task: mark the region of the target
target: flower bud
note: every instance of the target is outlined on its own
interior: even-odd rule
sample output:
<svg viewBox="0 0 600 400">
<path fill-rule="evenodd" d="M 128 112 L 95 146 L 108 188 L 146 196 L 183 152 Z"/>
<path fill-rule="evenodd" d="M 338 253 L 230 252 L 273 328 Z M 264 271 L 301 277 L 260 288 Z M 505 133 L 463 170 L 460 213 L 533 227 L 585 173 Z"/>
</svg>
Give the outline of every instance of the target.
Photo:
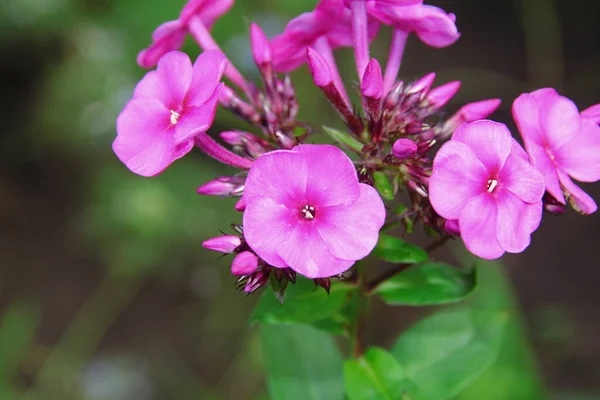
<svg viewBox="0 0 600 400">
<path fill-rule="evenodd" d="M 459 227 L 458 220 L 446 220 L 444 223 L 444 231 L 450 235 L 454 236 L 458 236 L 460 235 L 460 231 Z"/>
<path fill-rule="evenodd" d="M 244 132 L 236 131 L 224 131 L 219 134 L 222 140 L 226 143 L 233 146 L 238 146 L 242 145 L 243 141 L 243 139 L 247 137 L 248 134 Z"/>
<path fill-rule="evenodd" d="M 420 78 L 411 84 L 406 93 L 411 94 L 422 92 L 427 92 L 430 88 L 434 81 L 436 76 L 436 74 L 432 72 Z"/>
<path fill-rule="evenodd" d="M 453 133 L 456 128 L 464 123 L 472 122 L 478 120 L 487 118 L 490 115 L 501 105 L 501 99 L 490 99 L 477 102 L 470 103 L 463 106 L 451 117 L 444 124 L 442 137 L 446 137 Z"/>
<path fill-rule="evenodd" d="M 197 191 L 198 194 L 216 196 L 231 196 L 240 195 L 243 193 L 244 183 L 245 179 L 241 177 L 222 177 L 215 180 L 206 183 L 198 188 Z"/>
<path fill-rule="evenodd" d="M 365 70 L 362 81 L 360 86 L 362 94 L 368 99 L 377 100 L 381 99 L 383 92 L 383 80 L 381 68 L 377 60 L 372 58 Z"/>
<path fill-rule="evenodd" d="M 246 204 L 243 197 L 241 197 L 236 203 L 234 207 L 235 210 L 238 211 L 242 212 L 245 210 L 246 206 Z"/>
<path fill-rule="evenodd" d="M 415 154 L 418 150 L 417 145 L 414 141 L 405 138 L 397 139 L 392 148 L 392 153 L 397 159 L 401 160 L 409 158 Z"/>
<path fill-rule="evenodd" d="M 249 275 L 256 271 L 258 264 L 258 260 L 257 256 L 253 253 L 249 251 L 244 251 L 239 254 L 233 259 L 231 267 L 231 273 L 235 276 L 242 276 Z"/>
<path fill-rule="evenodd" d="M 228 254 L 231 254 L 241 244 L 241 240 L 238 236 L 228 235 L 212 238 L 207 240 L 202 243 L 202 247 L 210 250 Z"/>
<path fill-rule="evenodd" d="M 307 54 L 309 69 L 314 81 L 315 85 L 321 88 L 333 84 L 333 79 L 331 71 L 328 65 L 326 60 L 316 51 L 309 47 L 307 50 Z"/>
<path fill-rule="evenodd" d="M 430 90 L 426 98 L 431 105 L 434 110 L 438 110 L 447 104 L 456 94 L 460 88 L 462 82 L 458 81 L 453 81 Z"/>
<path fill-rule="evenodd" d="M 272 56 L 270 44 L 266 36 L 260 27 L 256 24 L 252 23 L 250 27 L 250 39 L 252 50 L 253 57 L 256 63 L 259 67 L 266 64 L 270 64 L 272 60 Z"/>
</svg>

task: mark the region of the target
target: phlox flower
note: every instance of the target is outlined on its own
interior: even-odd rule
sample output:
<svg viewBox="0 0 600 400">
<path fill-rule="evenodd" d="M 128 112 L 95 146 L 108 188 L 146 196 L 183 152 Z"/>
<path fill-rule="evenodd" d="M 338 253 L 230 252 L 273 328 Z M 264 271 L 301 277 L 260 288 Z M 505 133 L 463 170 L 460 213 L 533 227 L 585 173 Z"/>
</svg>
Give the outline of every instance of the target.
<svg viewBox="0 0 600 400">
<path fill-rule="evenodd" d="M 247 177 L 243 198 L 246 204 L 243 220 L 243 231 L 246 242 L 257 255 L 269 264 L 278 268 L 288 267 L 309 278 L 323 278 L 340 274 L 352 266 L 356 260 L 362 259 L 372 251 L 378 239 L 378 232 L 384 223 L 385 213 L 383 202 L 373 187 L 358 182 L 357 173 L 350 159 L 339 149 L 330 145 L 299 145 L 290 150 L 280 150 L 267 153 L 256 160 Z"/>
<path fill-rule="evenodd" d="M 218 51 L 209 51 L 200 55 L 193 66 L 188 56 L 180 52 L 171 52 L 162 57 L 156 70 L 148 72 L 135 88 L 133 97 L 127 104 L 117 119 L 117 136 L 113 143 L 113 150 L 121 161 L 133 172 L 145 176 L 157 175 L 174 161 L 188 153 L 194 145 L 195 138 L 204 133 L 211 125 L 214 119 L 219 95 L 222 84 L 220 80 L 227 63 L 223 55 Z"/>
<path fill-rule="evenodd" d="M 505 125 L 487 120 L 482 120 L 461 125 L 453 135 L 451 140 L 442 146 L 435 157 L 429 187 L 429 193 L 431 204 L 437 213 L 448 220 L 457 220 L 460 233 L 468 250 L 480 257 L 487 259 L 496 259 L 506 252 L 517 253 L 522 251 L 530 244 L 530 235 L 539 225 L 542 213 L 542 198 L 544 191 L 543 177 L 528 161 L 527 155 L 520 145 L 513 139 Z"/>
<path fill-rule="evenodd" d="M 559 202 L 565 205 L 565 194 L 576 209 L 585 214 L 589 214 L 597 211 L 597 206 L 593 199 L 572 181 L 571 178 L 584 182 L 594 182 L 600 180 L 600 129 L 592 116 L 594 108 L 590 108 L 580 115 L 576 105 L 570 100 L 558 94 L 554 89 L 546 88 L 520 95 L 515 101 L 512 108 L 513 116 L 525 143 L 525 147 L 533 164 L 544 176 L 546 190 Z"/>
<path fill-rule="evenodd" d="M 208 30 L 220 16 L 224 14 L 232 7 L 234 0 L 190 0 L 184 6 L 177 20 L 169 21 L 162 24 L 156 28 L 152 35 L 152 44 L 138 54 L 137 61 L 140 66 L 146 68 L 151 68 L 155 66 L 160 58 L 165 54 L 171 51 L 178 50 L 182 47 L 188 30 L 188 24 L 193 17 L 198 17 Z"/>
</svg>

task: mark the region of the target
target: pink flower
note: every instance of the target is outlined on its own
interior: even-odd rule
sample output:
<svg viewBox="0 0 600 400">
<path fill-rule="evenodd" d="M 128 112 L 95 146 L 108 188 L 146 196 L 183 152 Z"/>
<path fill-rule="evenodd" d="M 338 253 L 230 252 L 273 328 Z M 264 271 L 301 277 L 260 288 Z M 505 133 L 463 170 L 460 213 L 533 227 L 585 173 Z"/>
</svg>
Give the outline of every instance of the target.
<svg viewBox="0 0 600 400">
<path fill-rule="evenodd" d="M 561 204 L 565 204 L 564 192 L 573 206 L 582 213 L 589 214 L 597 211 L 597 206 L 593 199 L 573 182 L 571 178 L 584 182 L 594 182 L 600 180 L 600 129 L 592 118 L 588 118 L 586 113 L 581 117 L 575 104 L 570 100 L 559 95 L 554 89 L 546 88 L 520 95 L 515 101 L 512 108 L 513 116 L 523 138 L 525 146 L 533 164 L 543 175 L 547 191 Z"/>
<path fill-rule="evenodd" d="M 235 0 L 189 0 L 183 8 L 178 19 L 173 21 L 169 21 L 162 24 L 153 32 L 152 37 L 153 42 L 148 48 L 143 50 L 138 54 L 137 61 L 140 66 L 144 68 L 150 68 L 154 67 L 162 56 L 167 53 L 174 50 L 179 50 L 182 46 L 188 31 L 188 24 L 191 18 L 197 16 L 208 29 L 213 25 L 217 18 L 224 14 L 230 9 Z"/>
<path fill-rule="evenodd" d="M 331 64 L 331 59 L 327 53 L 336 48 L 343 46 L 353 46 L 351 19 L 351 12 L 343 6 L 343 0 L 321 0 L 314 11 L 305 13 L 291 20 L 287 25 L 283 33 L 276 36 L 271 43 L 274 67 L 278 72 L 287 72 L 292 71 L 306 62 L 307 47 L 312 47 Z M 368 32 L 371 41 L 377 33 L 379 24 L 374 20 L 369 20 Z"/>
<path fill-rule="evenodd" d="M 358 182 L 356 170 L 351 161 L 342 151 L 332 145 L 299 145 L 290 150 L 281 150 L 268 153 L 256 160 L 248 175 L 243 198 L 246 204 L 243 220 L 244 235 L 248 245 L 257 255 L 268 263 L 279 268 L 289 267 L 309 278 L 319 278 L 337 275 L 351 267 L 355 261 L 363 258 L 371 252 L 378 239 L 378 232 L 384 223 L 385 211 L 383 203 L 376 190 L 370 186 Z"/>
<path fill-rule="evenodd" d="M 159 62 L 157 70 L 148 72 L 135 88 L 133 97 L 127 104 L 117 119 L 117 136 L 113 144 L 113 150 L 121 161 L 133 172 L 143 176 L 152 176 L 158 174 L 174 161 L 188 153 L 194 145 L 194 140 L 205 132 L 212 124 L 216 110 L 219 95 L 222 85 L 219 81 L 226 66 L 226 61 L 221 52 L 209 51 L 200 55 L 193 66 L 188 56 L 179 52 L 169 52 Z"/>
<path fill-rule="evenodd" d="M 539 225 L 542 213 L 542 198 L 544 191 L 543 176 L 529 164 L 526 153 L 512 137 L 505 125 L 487 120 L 482 120 L 461 125 L 456 131 L 450 141 L 443 145 L 436 155 L 430 180 L 429 192 L 431 203 L 437 213 L 448 220 L 458 220 L 459 230 L 467 249 L 478 256 L 487 259 L 494 259 L 499 257 L 505 252 L 517 253 L 522 251 L 530 244 L 530 235 Z"/>
</svg>

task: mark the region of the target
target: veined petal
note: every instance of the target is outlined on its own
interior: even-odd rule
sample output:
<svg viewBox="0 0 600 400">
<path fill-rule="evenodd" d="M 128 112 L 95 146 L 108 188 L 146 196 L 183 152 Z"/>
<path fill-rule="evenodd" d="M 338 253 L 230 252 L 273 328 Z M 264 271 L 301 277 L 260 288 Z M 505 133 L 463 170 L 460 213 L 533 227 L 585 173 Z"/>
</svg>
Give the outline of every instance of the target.
<svg viewBox="0 0 600 400">
<path fill-rule="evenodd" d="M 484 192 L 488 178 L 488 174 L 483 165 L 467 145 L 453 140 L 444 144 L 437 153 L 433 163 L 433 170 L 429 185 L 429 196 L 435 211 L 443 217 L 449 219 L 457 219 L 466 202 Z"/>
<path fill-rule="evenodd" d="M 316 224 L 319 233 L 328 248 L 335 257 L 348 260 L 358 260 L 367 256 L 374 248 L 378 239 L 378 233 L 385 221 L 385 207 L 376 189 L 366 184 L 360 184 L 360 197 L 355 203 L 321 208 L 317 212 L 317 218 L 312 222 Z"/>
<path fill-rule="evenodd" d="M 530 239 L 531 233 L 540 225 L 542 214 L 542 201 L 538 201 L 532 204 L 526 203 L 509 191 L 502 191 L 497 197 L 498 216 L 497 223 L 497 240 L 500 246 L 507 252 L 516 253 L 522 252 L 530 243 Z"/>
<path fill-rule="evenodd" d="M 495 259 L 500 257 L 505 251 L 499 244 L 497 238 L 497 230 L 498 210 L 494 197 L 488 193 L 484 193 L 468 201 L 460 212 L 459 221 L 460 233 L 467 249 L 474 254 L 485 259 Z"/>
<path fill-rule="evenodd" d="M 294 147 L 293 150 L 304 155 L 308 169 L 306 185 L 306 195 L 305 200 L 310 204 L 322 207 L 354 203 L 360 196 L 360 190 L 356 170 L 351 160 L 346 154 L 336 147 L 331 145 L 316 145 L 307 144 Z"/>
<path fill-rule="evenodd" d="M 552 89 L 542 89 L 534 92 L 521 94 L 513 103 L 512 108 L 512 115 L 524 141 L 527 149 L 531 141 L 540 146 L 544 146 L 546 142 L 545 136 L 541 133 L 539 113 L 540 101 L 543 96 L 550 95 L 559 95 Z"/>
<path fill-rule="evenodd" d="M 300 221 L 288 237 L 287 240 L 278 247 L 278 253 L 285 262 L 295 271 L 309 278 L 321 278 L 333 276 L 341 273 L 347 270 L 354 264 L 355 260 L 343 260 L 335 257 L 329 250 L 317 230 L 316 225 L 311 221 L 308 222 Z"/>
<path fill-rule="evenodd" d="M 540 172 L 530 164 L 526 153 L 516 141 L 512 138 L 512 150 L 500 174 L 499 179 L 501 185 L 525 202 L 532 203 L 540 201 L 545 191 L 544 179 Z"/>
<path fill-rule="evenodd" d="M 579 112 L 576 105 L 570 100 L 564 96 L 550 94 L 541 99 L 539 111 L 541 131 L 547 139 L 552 149 L 556 150 L 570 142 L 576 137 L 580 130 L 580 121 Z"/>
<path fill-rule="evenodd" d="M 183 115 L 180 116 L 175 126 L 175 143 L 181 143 L 189 140 L 198 134 L 198 133 L 207 131 L 213 123 L 217 108 L 220 91 L 222 84 L 215 90 L 214 90 L 212 95 L 205 103 L 195 106 L 190 106 L 185 108 Z"/>
<path fill-rule="evenodd" d="M 564 171 L 577 180 L 585 182 L 594 182 L 600 180 L 600 127 L 591 120 L 584 118 L 581 122 L 581 129 L 577 136 L 556 151 L 556 162 Z"/>
<path fill-rule="evenodd" d="M 468 146 L 485 167 L 490 174 L 499 173 L 508 157 L 512 146 L 510 130 L 503 124 L 487 120 L 481 120 L 470 123 L 464 124 L 457 128 L 452 137 L 452 140 L 464 143 Z"/>
<path fill-rule="evenodd" d="M 246 241 L 252 250 L 264 260 L 268 263 L 279 268 L 284 268 L 288 266 L 286 262 L 278 255 L 277 249 L 285 243 L 297 224 L 301 222 L 294 213 L 294 211 L 266 197 L 249 200 L 245 193 L 244 198 L 247 202 L 243 218 L 244 236 Z"/>
<path fill-rule="evenodd" d="M 283 205 L 291 209 L 300 209 L 302 201 L 305 199 L 309 167 L 305 155 L 299 152 L 286 150 L 278 150 L 264 154 L 257 159 L 250 170 L 246 182 L 244 197 L 249 204 L 252 198 L 257 197 L 271 199 L 277 204 Z"/>
<path fill-rule="evenodd" d="M 219 85 L 222 76 L 226 68 L 228 63 L 226 58 L 220 50 L 210 50 L 203 53 L 198 57 L 193 66 L 193 77 L 185 99 L 186 106 L 196 106 L 201 105 L 209 100 L 213 96 Z"/>
<path fill-rule="evenodd" d="M 545 149 L 533 143 L 528 148 L 528 153 L 530 157 L 532 164 L 543 176 L 546 189 L 555 199 L 565 205 L 565 200 L 559 183 L 556 165 Z"/>
<path fill-rule="evenodd" d="M 157 77 L 160 82 L 161 89 L 164 90 L 163 96 L 165 105 L 171 110 L 177 111 L 178 107 L 182 105 L 184 98 L 192 80 L 192 65 L 188 56 L 184 53 L 177 51 L 171 51 L 163 56 L 158 62 L 158 66 L 156 71 Z"/>
<path fill-rule="evenodd" d="M 590 196 L 578 186 L 574 184 L 567 174 L 559 170 L 558 172 L 561 185 L 562 185 L 567 193 L 569 193 L 568 199 L 570 204 L 579 212 L 585 214 L 589 214 L 594 213 L 597 209 L 597 205 L 591 196 Z"/>
<path fill-rule="evenodd" d="M 168 52 L 171 51 L 180 49 L 185 39 L 186 31 L 179 21 L 168 21 L 156 28 L 152 35 L 153 43 L 147 48 L 143 50 L 138 54 L 137 61 L 140 66 L 144 68 L 151 68 L 157 65 L 157 63 L 162 56 Z"/>
</svg>

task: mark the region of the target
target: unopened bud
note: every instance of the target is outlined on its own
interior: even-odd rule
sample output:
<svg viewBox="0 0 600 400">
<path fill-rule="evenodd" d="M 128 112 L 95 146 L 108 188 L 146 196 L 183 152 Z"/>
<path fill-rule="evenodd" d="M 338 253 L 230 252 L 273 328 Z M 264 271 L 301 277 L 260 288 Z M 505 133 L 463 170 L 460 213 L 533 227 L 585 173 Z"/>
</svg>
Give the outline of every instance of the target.
<svg viewBox="0 0 600 400">
<path fill-rule="evenodd" d="M 246 203 L 243 196 L 236 202 L 236 203 L 234 207 L 235 210 L 238 211 L 243 212 L 246 208 Z"/>
<path fill-rule="evenodd" d="M 417 145 L 414 141 L 405 138 L 397 139 L 392 148 L 392 153 L 396 158 L 401 160 L 406 159 L 412 157 L 416 153 L 418 149 Z"/>
<path fill-rule="evenodd" d="M 207 240 L 202 243 L 202 247 L 214 251 L 229 254 L 233 253 L 236 248 L 241 245 L 241 240 L 238 236 L 228 235 L 212 238 Z"/>
<path fill-rule="evenodd" d="M 260 27 L 256 24 L 252 23 L 250 27 L 250 39 L 252 50 L 253 57 L 256 64 L 260 67 L 266 64 L 270 64 L 272 60 L 272 56 L 270 44 L 266 36 Z"/>
<path fill-rule="evenodd" d="M 326 60 L 316 51 L 309 47 L 307 50 L 307 56 L 309 69 L 314 81 L 315 85 L 322 88 L 329 85 L 333 85 L 333 79 L 332 75 L 331 70 Z"/>
<path fill-rule="evenodd" d="M 369 99 L 378 100 L 382 98 L 383 92 L 383 80 L 381 68 L 377 60 L 372 58 L 365 70 L 362 81 L 360 86 L 363 96 Z"/>
<path fill-rule="evenodd" d="M 420 78 L 411 84 L 407 91 L 408 94 L 415 94 L 421 92 L 427 92 L 430 88 L 434 81 L 435 80 L 436 74 L 432 72 Z"/>
<path fill-rule="evenodd" d="M 257 256 L 253 253 L 249 251 L 244 251 L 240 253 L 233 259 L 231 267 L 231 273 L 235 276 L 242 276 L 249 275 L 255 272 L 258 266 L 258 260 Z"/>
<path fill-rule="evenodd" d="M 460 88 L 462 82 L 458 81 L 453 81 L 430 90 L 426 98 L 431 105 L 434 110 L 438 110 L 447 104 L 456 94 Z"/>
<path fill-rule="evenodd" d="M 241 195 L 243 191 L 245 179 L 241 177 L 222 177 L 215 180 L 206 183 L 198 188 L 197 191 L 198 194 L 216 196 L 232 196 Z"/>
<path fill-rule="evenodd" d="M 444 231 L 450 235 L 454 236 L 458 236 L 460 235 L 460 231 L 459 227 L 458 220 L 446 220 L 444 223 L 444 228 L 443 226 Z"/>
<path fill-rule="evenodd" d="M 456 114 L 449 118 L 444 125 L 443 130 L 443 137 L 446 137 L 453 133 L 456 128 L 464 123 L 472 122 L 477 120 L 484 119 L 491 115 L 501 104 L 501 99 L 490 99 L 467 104 L 459 109 Z"/>
</svg>

